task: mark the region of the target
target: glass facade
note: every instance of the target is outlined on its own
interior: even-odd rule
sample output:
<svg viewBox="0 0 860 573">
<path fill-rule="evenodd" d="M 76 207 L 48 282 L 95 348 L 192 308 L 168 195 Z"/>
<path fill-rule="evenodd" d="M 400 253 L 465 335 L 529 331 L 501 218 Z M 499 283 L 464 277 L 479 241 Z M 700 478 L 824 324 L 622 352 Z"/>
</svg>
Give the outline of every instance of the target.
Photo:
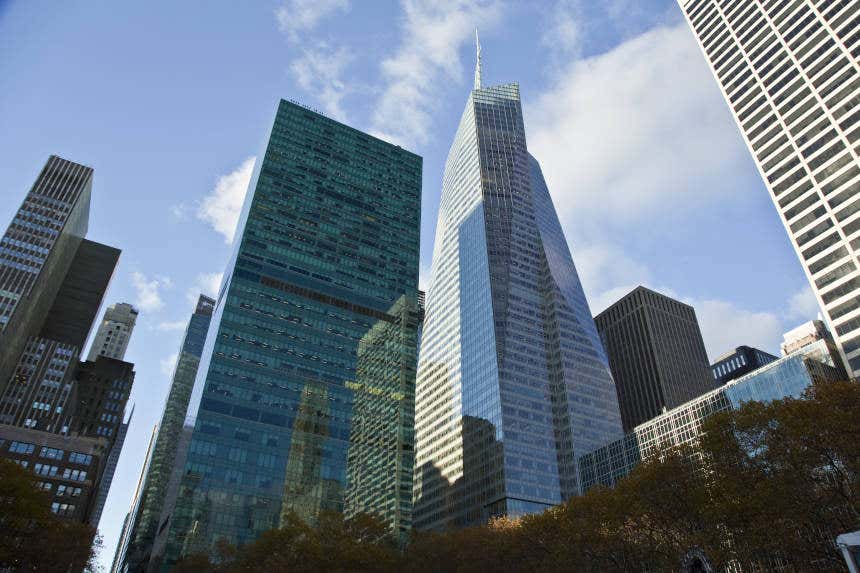
<svg viewBox="0 0 860 573">
<path fill-rule="evenodd" d="M 120 561 L 121 571 L 143 571 L 147 568 L 160 519 L 173 466 L 176 462 L 176 457 L 186 413 L 215 303 L 211 298 L 201 295 L 190 319 L 185 333 L 153 447 L 142 477 L 139 499 L 129 516 L 126 535 L 129 539 L 119 541 L 127 544 Z"/>
<path fill-rule="evenodd" d="M 837 354 L 832 351 L 832 341 L 823 339 L 814 342 L 787 356 L 763 366 L 751 373 L 730 382 L 716 390 L 703 395 L 638 426 L 625 436 L 579 458 L 580 478 L 584 492 L 599 484 L 613 486 L 618 480 L 627 475 L 643 460 L 659 452 L 662 448 L 695 442 L 700 434 L 702 422 L 714 413 L 739 408 L 743 403 L 751 401 L 768 402 L 788 397 L 799 398 L 812 383 L 845 380 L 845 372 Z"/>
<path fill-rule="evenodd" d="M 236 250 L 225 274 L 191 399 L 186 424 L 191 429 L 174 507 L 166 508 L 164 568 L 186 553 L 210 550 L 218 539 L 242 545 L 275 526 L 290 512 L 311 519 L 323 510 L 344 511 L 360 506 L 350 496 L 361 487 L 371 487 L 380 502 L 364 500 L 361 509 L 384 517 L 393 529 L 409 522 L 408 492 L 411 476 L 414 365 L 418 324 L 418 271 L 421 181 L 421 157 L 294 104 L 281 100 L 265 151 L 257 161 L 238 226 Z M 351 484 L 350 475 L 385 477 L 376 469 L 354 465 L 376 461 L 399 470 L 387 474 L 387 482 Z M 397 418 L 375 427 L 367 415 L 379 411 L 397 412 Z M 365 452 L 363 460 L 351 454 L 358 450 Z"/>
<path fill-rule="evenodd" d="M 615 388 L 579 279 L 538 163 L 527 151 L 518 84 L 482 88 L 479 84 L 470 95 L 446 163 L 433 258 L 433 270 L 422 337 L 416 393 L 416 467 L 414 491 L 414 525 L 421 529 L 438 529 L 480 523 L 495 515 L 519 515 L 542 510 L 578 493 L 574 453 L 589 451 L 622 434 Z"/>
</svg>

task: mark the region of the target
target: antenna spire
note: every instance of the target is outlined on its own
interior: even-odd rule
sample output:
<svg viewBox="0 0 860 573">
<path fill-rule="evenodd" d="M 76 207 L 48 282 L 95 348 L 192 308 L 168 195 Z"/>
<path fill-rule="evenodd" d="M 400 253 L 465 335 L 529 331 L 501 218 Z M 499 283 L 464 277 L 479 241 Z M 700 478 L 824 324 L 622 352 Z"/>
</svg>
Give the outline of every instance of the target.
<svg viewBox="0 0 860 573">
<path fill-rule="evenodd" d="M 475 31 L 476 43 L 476 49 L 477 55 L 474 82 L 474 89 L 481 89 L 481 48 L 479 40 L 478 31 L 477 26 Z"/>
</svg>

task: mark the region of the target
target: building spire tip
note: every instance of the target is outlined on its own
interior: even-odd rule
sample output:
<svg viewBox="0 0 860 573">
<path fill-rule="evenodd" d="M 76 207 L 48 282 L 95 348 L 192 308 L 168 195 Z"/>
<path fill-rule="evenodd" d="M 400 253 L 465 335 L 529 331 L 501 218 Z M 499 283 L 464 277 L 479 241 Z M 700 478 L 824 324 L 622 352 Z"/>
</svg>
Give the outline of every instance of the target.
<svg viewBox="0 0 860 573">
<path fill-rule="evenodd" d="M 477 26 L 475 30 L 476 46 L 476 63 L 474 83 L 474 89 L 481 89 L 481 48 L 479 38 L 478 30 Z"/>
</svg>

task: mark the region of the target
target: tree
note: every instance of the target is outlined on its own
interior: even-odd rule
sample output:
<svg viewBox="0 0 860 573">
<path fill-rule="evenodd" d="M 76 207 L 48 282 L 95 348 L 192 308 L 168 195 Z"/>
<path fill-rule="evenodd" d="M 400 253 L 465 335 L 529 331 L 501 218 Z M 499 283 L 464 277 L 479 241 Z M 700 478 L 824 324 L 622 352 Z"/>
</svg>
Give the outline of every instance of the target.
<svg viewBox="0 0 860 573">
<path fill-rule="evenodd" d="M 35 476 L 17 464 L 6 460 L 0 460 L 0 559 L 0 569 L 8 568 L 17 571 L 62 572 L 79 572 L 92 567 L 100 540 L 95 538 L 95 529 L 85 524 L 63 520 L 54 515 L 50 509 L 51 497 L 36 487 Z"/>
</svg>

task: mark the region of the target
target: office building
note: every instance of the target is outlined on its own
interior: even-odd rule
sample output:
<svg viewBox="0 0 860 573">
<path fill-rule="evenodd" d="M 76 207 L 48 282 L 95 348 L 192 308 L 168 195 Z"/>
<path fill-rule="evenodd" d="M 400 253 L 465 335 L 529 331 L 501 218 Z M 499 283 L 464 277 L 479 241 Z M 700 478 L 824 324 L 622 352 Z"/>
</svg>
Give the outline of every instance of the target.
<svg viewBox="0 0 860 573">
<path fill-rule="evenodd" d="M 31 338 L 39 333 L 87 231 L 93 169 L 51 155 L 0 241 L 0 395 L 4 392 L 15 370 L 18 360 Z"/>
<path fill-rule="evenodd" d="M 570 253 L 537 160 L 528 153 L 518 84 L 487 87 L 481 83 L 480 50 L 474 87 L 469 96 L 445 166 L 416 386 L 416 463 L 413 524 L 417 529 L 443 529 L 481 523 L 496 515 L 516 516 L 542 511 L 578 493 L 574 454 L 595 448 L 622 434 L 615 386 Z"/>
<path fill-rule="evenodd" d="M 134 411 L 133 405 L 132 408 L 126 419 L 120 425 L 117 430 L 115 439 L 106 459 L 105 467 L 102 473 L 92 510 L 90 513 L 89 522 L 92 526 L 98 528 L 100 520 L 112 483 L 113 478 L 115 473 L 133 415 Z"/>
<path fill-rule="evenodd" d="M 615 380 L 623 425 L 626 431 L 658 415 L 714 388 L 715 384 L 710 372 L 708 360 L 695 312 L 691 306 L 646 288 L 640 285 L 597 316 L 594 320 L 608 357 L 611 371 Z"/>
<path fill-rule="evenodd" d="M 152 459 L 153 450 L 159 427 L 155 425 L 152 430 L 143 465 L 132 499 L 130 508 L 124 519 L 123 524 L 114 554 L 110 573 L 126 572 L 133 569 L 126 563 L 135 520 L 140 512 L 143 489 L 147 479 Z M 141 568 L 145 571 L 146 567 Z"/>
<path fill-rule="evenodd" d="M 374 445 L 352 431 L 354 424 L 364 422 L 362 410 L 375 411 L 356 396 L 369 388 L 359 374 L 359 347 L 382 331 L 394 350 L 373 356 L 374 368 L 385 369 L 387 360 L 407 370 L 400 382 L 410 386 L 409 361 L 403 357 L 415 353 L 414 321 L 402 322 L 402 309 L 417 306 L 421 179 L 421 157 L 351 128 L 294 103 L 280 101 L 265 149 L 258 157 L 236 233 L 236 248 L 224 276 L 188 409 L 189 442 L 177 455 L 181 480 L 175 489 L 169 484 L 162 522 L 151 562 L 167 570 L 184 554 L 211 550 L 220 539 L 236 544 L 247 543 L 293 514 L 312 520 L 322 511 L 345 511 L 345 495 L 351 489 L 349 463 L 350 448 L 359 447 L 371 458 L 389 463 L 388 454 L 368 454 L 373 448 L 388 449 L 408 439 L 412 391 L 388 392 L 395 378 L 380 380 L 379 397 L 388 409 L 400 409 L 399 422 L 387 427 Z M 378 486 L 398 493 L 407 487 L 412 469 L 404 467 Z M 375 506 L 363 508 L 397 528 L 395 512 L 409 507 Z M 384 325 L 400 322 L 402 341 L 395 345 Z"/>
<path fill-rule="evenodd" d="M 845 370 L 839 355 L 832 352 L 832 340 L 819 339 L 812 341 L 788 355 L 767 364 L 752 372 L 637 426 L 623 437 L 579 458 L 580 477 L 584 492 L 597 485 L 612 486 L 629 473 L 640 463 L 668 447 L 696 442 L 705 419 L 717 412 L 736 409 L 746 402 L 752 401 L 767 402 L 788 397 L 800 397 L 807 388 L 814 383 L 843 380 L 845 376 Z"/>
<path fill-rule="evenodd" d="M 88 361 L 94 361 L 98 355 L 123 360 L 138 316 L 138 311 L 129 303 L 116 303 L 107 309 L 97 331 L 89 352 Z"/>
<path fill-rule="evenodd" d="M 140 480 L 139 489 L 131 508 L 124 536 L 120 543 L 125 546 L 118 556 L 117 566 L 119 571 L 146 571 L 148 566 L 172 470 L 175 464 L 184 421 L 215 303 L 213 299 L 200 294 L 194 312 L 191 316 L 182 342 L 158 429 Z"/>
<path fill-rule="evenodd" d="M 790 2 L 750 2 L 742 0 L 678 0 L 739 127 L 794 246 L 821 308 L 826 313 L 850 373 L 855 377 L 860 371 L 860 198 L 860 36 L 858 29 L 859 3 L 848 1 L 801 0 Z"/>
<path fill-rule="evenodd" d="M 779 358 L 762 350 L 744 345 L 722 355 L 710 366 L 713 377 L 717 384 L 722 384 L 740 377 L 778 359 Z"/>
<path fill-rule="evenodd" d="M 52 509 L 62 517 L 87 522 L 97 522 L 123 440 L 117 437 L 135 373 L 131 364 L 102 356 L 91 362 L 78 362 L 118 260 L 120 250 L 84 239 L 88 223 L 93 170 L 53 156 L 48 161 L 0 244 L 0 309 L 4 324 L 0 337 L 0 362 L 13 365 L 0 396 L 0 455 L 32 468 L 40 478 L 43 488 L 53 494 Z"/>
</svg>

